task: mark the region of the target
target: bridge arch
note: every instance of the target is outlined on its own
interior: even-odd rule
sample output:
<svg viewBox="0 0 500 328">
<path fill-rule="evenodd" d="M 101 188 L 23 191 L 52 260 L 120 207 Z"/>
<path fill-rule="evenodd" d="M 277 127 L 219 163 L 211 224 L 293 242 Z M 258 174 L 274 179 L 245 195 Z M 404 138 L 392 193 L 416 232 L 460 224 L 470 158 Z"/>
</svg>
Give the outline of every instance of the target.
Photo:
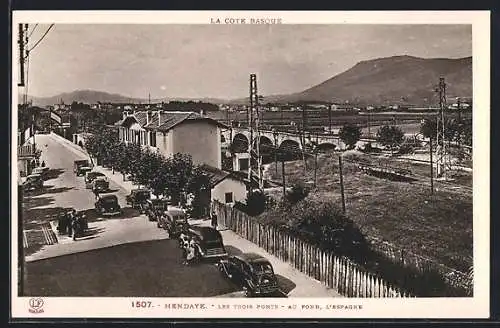
<svg viewBox="0 0 500 328">
<path fill-rule="evenodd" d="M 231 146 L 231 151 L 234 153 L 243 153 L 248 151 L 249 140 L 248 139 L 245 135 L 241 133 L 238 133 L 234 135 Z"/>
<path fill-rule="evenodd" d="M 293 160 L 300 159 L 302 156 L 300 146 L 298 142 L 293 140 L 288 139 L 284 139 L 279 146 L 279 149 L 280 157 L 285 160 Z"/>
</svg>

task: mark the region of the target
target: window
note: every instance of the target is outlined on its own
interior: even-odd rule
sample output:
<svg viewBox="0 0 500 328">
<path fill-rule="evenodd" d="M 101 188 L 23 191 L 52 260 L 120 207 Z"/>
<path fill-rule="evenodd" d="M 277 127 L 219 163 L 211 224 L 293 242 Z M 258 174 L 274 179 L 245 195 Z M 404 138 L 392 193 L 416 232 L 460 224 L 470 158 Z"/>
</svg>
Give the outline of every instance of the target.
<svg viewBox="0 0 500 328">
<path fill-rule="evenodd" d="M 226 205 L 228 203 L 233 203 L 233 194 L 232 192 L 229 192 L 225 193 L 225 201 Z"/>
<path fill-rule="evenodd" d="M 152 147 L 156 147 L 156 132 L 152 131 L 150 133 L 150 144 Z"/>
</svg>

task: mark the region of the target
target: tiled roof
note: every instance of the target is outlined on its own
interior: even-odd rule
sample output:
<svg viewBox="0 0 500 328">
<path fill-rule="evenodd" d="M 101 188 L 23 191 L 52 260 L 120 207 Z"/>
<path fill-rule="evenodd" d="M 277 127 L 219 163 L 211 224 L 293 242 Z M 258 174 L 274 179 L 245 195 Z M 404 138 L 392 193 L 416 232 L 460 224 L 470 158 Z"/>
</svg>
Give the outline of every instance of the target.
<svg viewBox="0 0 500 328">
<path fill-rule="evenodd" d="M 168 131 L 177 125 L 187 120 L 192 121 L 206 121 L 212 124 L 219 125 L 217 126 L 225 127 L 225 125 L 213 119 L 201 116 L 201 115 L 195 112 L 180 112 L 162 111 L 160 115 L 161 121 L 160 120 L 161 125 L 158 127 L 158 111 L 151 111 L 149 124 L 147 121 L 147 111 L 137 111 L 127 117 L 134 117 L 138 123 L 144 128 L 153 129 L 164 132 Z M 116 125 L 122 125 L 127 118 L 125 118 L 114 124 Z"/>
<path fill-rule="evenodd" d="M 213 187 L 222 181 L 232 173 L 227 172 L 211 166 L 205 164 L 201 166 L 201 168 L 204 174 L 208 176 L 210 182 L 210 186 Z"/>
</svg>

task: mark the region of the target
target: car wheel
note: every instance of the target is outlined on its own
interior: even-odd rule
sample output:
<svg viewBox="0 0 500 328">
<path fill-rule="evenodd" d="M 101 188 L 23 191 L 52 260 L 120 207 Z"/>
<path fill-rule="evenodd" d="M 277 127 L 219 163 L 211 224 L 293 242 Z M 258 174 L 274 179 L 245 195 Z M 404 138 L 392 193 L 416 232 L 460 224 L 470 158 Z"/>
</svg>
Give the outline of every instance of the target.
<svg viewBox="0 0 500 328">
<path fill-rule="evenodd" d="M 246 287 L 243 287 L 244 295 L 246 297 L 252 297 L 252 293 L 250 289 Z"/>
</svg>

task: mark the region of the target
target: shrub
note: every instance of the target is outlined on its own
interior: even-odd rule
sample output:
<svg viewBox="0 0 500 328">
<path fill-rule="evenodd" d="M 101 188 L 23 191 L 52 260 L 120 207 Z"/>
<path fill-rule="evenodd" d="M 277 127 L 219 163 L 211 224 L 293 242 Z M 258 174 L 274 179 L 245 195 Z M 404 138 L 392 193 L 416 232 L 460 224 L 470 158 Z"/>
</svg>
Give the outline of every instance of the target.
<svg viewBox="0 0 500 328">
<path fill-rule="evenodd" d="M 246 203 L 246 208 L 245 212 L 250 215 L 252 216 L 256 216 L 262 214 L 266 209 L 267 198 L 263 192 L 259 191 L 252 191 L 254 192 L 250 192 L 247 194 Z"/>
<path fill-rule="evenodd" d="M 307 197 L 310 191 L 309 188 L 303 186 L 299 184 L 297 184 L 292 186 L 291 190 L 286 193 L 286 197 L 285 200 L 287 204 L 291 206 L 304 199 Z"/>
</svg>

